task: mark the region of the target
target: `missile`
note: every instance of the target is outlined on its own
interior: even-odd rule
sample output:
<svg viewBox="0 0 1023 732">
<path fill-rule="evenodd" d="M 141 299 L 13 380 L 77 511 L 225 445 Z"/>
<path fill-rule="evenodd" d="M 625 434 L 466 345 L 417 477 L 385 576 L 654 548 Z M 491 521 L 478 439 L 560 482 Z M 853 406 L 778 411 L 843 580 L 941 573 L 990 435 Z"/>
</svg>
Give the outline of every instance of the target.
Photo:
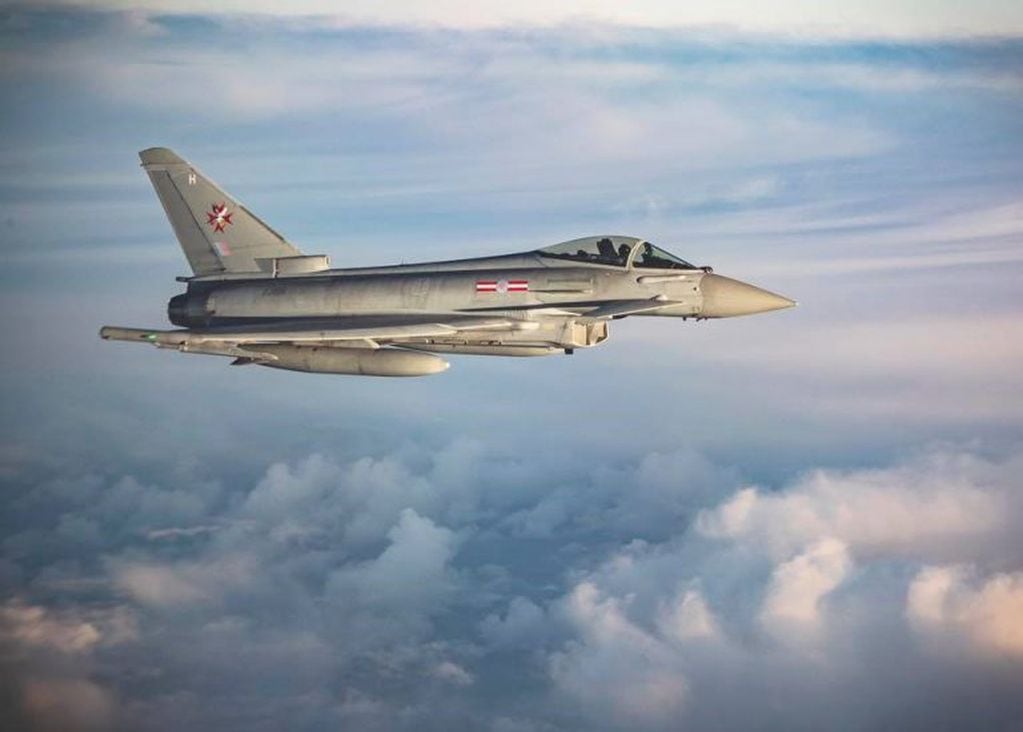
<svg viewBox="0 0 1023 732">
<path fill-rule="evenodd" d="M 323 347 L 280 345 L 269 345 L 249 346 L 241 350 L 251 351 L 254 363 L 274 368 L 297 371 L 323 373 L 398 377 L 421 376 L 444 372 L 449 366 L 448 362 L 432 354 L 389 348 L 370 349 L 327 346 Z M 265 360 L 265 354 L 272 356 L 274 360 Z"/>
<path fill-rule="evenodd" d="M 223 340 L 212 340 L 208 334 L 200 335 L 187 331 L 157 331 L 107 326 L 100 330 L 102 339 L 150 343 L 160 348 L 176 349 L 181 352 L 235 357 L 235 364 L 253 364 L 288 370 L 321 373 L 401 377 L 429 375 L 445 371 L 450 363 L 437 356 L 427 353 L 396 348 L 377 348 L 338 346 L 295 345 L 268 343 L 232 343 L 230 333 L 223 333 Z"/>
</svg>

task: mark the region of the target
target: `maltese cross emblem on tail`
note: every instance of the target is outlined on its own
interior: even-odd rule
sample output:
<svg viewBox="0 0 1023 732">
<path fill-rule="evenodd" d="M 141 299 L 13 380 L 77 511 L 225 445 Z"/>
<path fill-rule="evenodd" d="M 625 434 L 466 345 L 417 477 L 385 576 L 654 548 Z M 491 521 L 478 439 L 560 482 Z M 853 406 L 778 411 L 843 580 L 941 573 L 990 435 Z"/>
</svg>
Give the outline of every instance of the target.
<svg viewBox="0 0 1023 732">
<path fill-rule="evenodd" d="M 223 232 L 228 225 L 232 224 L 231 218 L 233 214 L 227 211 L 226 203 L 212 204 L 211 211 L 206 214 L 208 218 L 208 224 L 213 227 L 214 232 Z"/>
</svg>

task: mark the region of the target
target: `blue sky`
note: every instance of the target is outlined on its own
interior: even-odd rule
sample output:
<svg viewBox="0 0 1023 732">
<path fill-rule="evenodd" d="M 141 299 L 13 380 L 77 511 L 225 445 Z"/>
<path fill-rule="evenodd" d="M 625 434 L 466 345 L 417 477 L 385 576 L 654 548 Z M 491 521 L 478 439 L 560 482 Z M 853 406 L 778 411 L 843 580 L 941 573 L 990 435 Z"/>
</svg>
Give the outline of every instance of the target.
<svg viewBox="0 0 1023 732">
<path fill-rule="evenodd" d="M 525 3 L 514 18 L 485 3 L 466 17 L 456 6 L 380 5 L 334 17 L 315 5 L 215 15 L 172 2 L 125 10 L 121 5 L 11 7 L 2 13 L 2 275 L 2 615 L 5 713 L 36 729 L 294 728 L 663 729 L 722 727 L 1004 727 L 1019 717 L 1023 654 L 1023 501 L 1020 497 L 1023 334 L 1023 25 L 1011 4 L 987 3 L 969 17 L 940 1 L 892 11 L 862 2 L 835 16 L 790 2 L 761 17 L 724 4 L 716 17 L 647 2 L 631 18 L 595 2 L 562 16 Z M 564 359 L 457 359 L 444 375 L 411 381 L 298 375 L 98 341 L 101 324 L 157 326 L 186 266 L 135 152 L 165 144 L 193 161 L 306 252 L 330 254 L 335 267 L 519 251 L 602 231 L 644 236 L 687 259 L 799 299 L 798 310 L 699 325 L 636 318 L 614 323 L 609 343 Z"/>
</svg>

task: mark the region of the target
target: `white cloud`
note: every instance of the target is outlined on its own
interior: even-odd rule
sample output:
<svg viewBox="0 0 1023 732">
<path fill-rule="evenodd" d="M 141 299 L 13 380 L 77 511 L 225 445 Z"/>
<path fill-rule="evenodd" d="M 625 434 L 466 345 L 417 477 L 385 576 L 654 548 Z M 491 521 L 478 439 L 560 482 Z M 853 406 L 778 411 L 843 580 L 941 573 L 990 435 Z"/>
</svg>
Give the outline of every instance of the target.
<svg viewBox="0 0 1023 732">
<path fill-rule="evenodd" d="M 951 663 L 959 680 L 971 663 L 987 664 L 993 658 L 1016 660 L 1023 654 L 1023 575 L 1016 571 L 979 575 L 958 565 L 925 567 L 933 558 L 952 557 L 998 566 L 1023 564 L 1013 528 L 1019 521 L 1017 458 L 994 463 L 966 453 L 934 451 L 890 468 L 844 472 L 818 471 L 773 492 L 745 488 L 701 515 L 690 530 L 662 543 L 634 542 L 613 552 L 604 563 L 583 573 L 555 606 L 572 634 L 548 655 L 550 677 L 562 693 L 593 710 L 597 726 L 630 723 L 668 729 L 667 719 L 720 719 L 719 687 L 747 674 L 759 679 L 756 690 L 743 684 L 738 696 L 787 694 L 780 689 L 814 689 L 822 700 L 838 701 L 865 682 L 858 676 L 865 665 L 875 670 L 877 684 L 887 684 L 937 647 L 956 653 L 957 644 L 967 643 L 978 651 Z M 646 717 L 615 695 L 625 689 L 632 699 L 642 699 Z M 898 568 L 919 568 L 914 578 Z M 654 675 L 665 684 L 646 685 Z M 706 697 L 713 712 L 701 708 Z M 998 673 L 994 664 L 983 673 Z"/>
<path fill-rule="evenodd" d="M 451 661 L 443 661 L 432 668 L 432 675 L 441 680 L 456 686 L 463 687 L 472 685 L 474 681 L 473 675 L 457 664 Z"/>
<path fill-rule="evenodd" d="M 760 615 L 760 620 L 770 632 L 787 632 L 798 626 L 799 631 L 811 629 L 819 623 L 822 603 L 826 596 L 842 583 L 853 567 L 845 544 L 834 539 L 821 539 L 795 557 L 777 566 L 773 572 Z"/>
<path fill-rule="evenodd" d="M 786 709 L 771 726 L 784 726 L 794 715 L 826 724 L 825 709 L 862 697 L 929 719 L 924 706 L 897 697 L 899 680 L 938 649 L 945 660 L 941 677 L 915 679 L 925 694 L 959 699 L 946 683 L 973 689 L 971 678 L 1002 678 L 999 665 L 1021 658 L 1019 625 L 1023 556 L 1015 536 L 1019 455 L 995 461 L 966 451 L 937 449 L 886 468 L 814 471 L 772 491 L 754 487 L 727 493 L 739 478 L 689 450 L 648 454 L 623 466 L 582 454 L 574 466 L 551 467 L 542 452 L 523 462 L 478 440 L 458 440 L 433 453 L 409 447 L 371 458 L 312 458 L 274 465 L 250 485 L 223 486 L 224 500 L 197 525 L 220 528 L 180 542 L 153 542 L 137 532 L 119 530 L 111 506 L 85 497 L 79 517 L 97 522 L 100 545 L 86 545 L 93 556 L 104 556 L 108 583 L 67 584 L 56 571 L 45 584 L 49 592 L 101 594 L 112 589 L 131 599 L 131 623 L 88 613 L 13 612 L 19 628 L 2 639 L 76 665 L 35 675 L 18 667 L 15 679 L 79 680 L 107 694 L 90 675 L 90 664 L 134 664 L 160 671 L 165 698 L 140 700 L 127 683 L 113 682 L 130 703 L 118 709 L 130 725 L 143 717 L 187 727 L 231 707 L 246 721 L 273 718 L 297 702 L 323 726 L 440 726 L 604 729 L 702 727 L 710 720 L 731 728 L 750 726 L 752 710 L 782 699 Z M 69 496 L 104 494 L 104 482 L 49 487 L 34 498 L 65 511 Z M 540 517 L 537 508 L 556 494 L 560 509 L 539 534 L 525 535 L 516 516 Z M 144 493 L 166 494 L 166 487 L 142 482 L 118 492 L 131 507 L 150 503 Z M 203 668 L 202 693 L 196 691 L 193 669 Z M 78 547 L 66 533 L 56 540 Z M 134 512 L 119 517 L 135 526 Z"/>
<path fill-rule="evenodd" d="M 457 538 L 453 532 L 407 508 L 402 511 L 399 521 L 386 535 L 390 543 L 379 556 L 365 562 L 342 567 L 331 573 L 327 580 L 327 596 L 340 605 L 357 605 L 372 612 L 419 615 L 433 612 L 454 587 L 456 581 L 448 565 L 457 550 Z"/>
<path fill-rule="evenodd" d="M 146 532 L 146 538 L 153 541 L 172 541 L 182 539 L 187 539 L 204 536 L 217 531 L 219 527 L 212 525 L 197 525 L 199 526 L 177 527 L 170 527 L 158 529 L 154 529 Z"/>
<path fill-rule="evenodd" d="M 550 656 L 550 675 L 558 689 L 581 705 L 587 715 L 603 724 L 662 725 L 680 711 L 687 696 L 687 682 L 672 655 L 660 641 L 630 621 L 626 615 L 627 598 L 605 597 L 593 583 L 584 582 L 575 586 L 565 600 L 563 611 L 582 638 Z"/>
<path fill-rule="evenodd" d="M 89 651 L 101 640 L 102 636 L 98 628 L 90 622 L 84 622 L 76 618 L 61 617 L 40 606 L 29 605 L 13 599 L 0 608 L 0 631 L 5 639 L 33 646 L 47 646 L 64 653 L 80 653 Z"/>
<path fill-rule="evenodd" d="M 922 568 L 909 586 L 906 603 L 906 615 L 911 624 L 924 635 L 942 639 L 966 637 L 980 652 L 1023 658 L 1023 572 L 996 573 L 985 577 L 977 577 L 976 572 L 963 565 L 942 565 Z"/>
<path fill-rule="evenodd" d="M 657 629 L 663 637 L 682 643 L 696 639 L 716 638 L 720 632 L 717 621 L 699 590 L 687 589 L 672 600 L 662 602 L 657 619 Z"/>
<path fill-rule="evenodd" d="M 344 43 L 318 47 L 316 54 L 297 53 L 292 44 L 260 44 L 242 59 L 232 52 L 190 43 L 134 46 L 131 63 L 104 38 L 78 42 L 60 54 L 37 61 L 38 53 L 25 51 L 31 73 L 71 79 L 114 104 L 219 123 L 328 117 L 354 127 L 386 125 L 393 137 L 414 142 L 391 173 L 360 181 L 361 195 L 404 195 L 432 191 L 448 196 L 463 192 L 512 191 L 520 196 L 542 178 L 542 189 L 559 189 L 562 196 L 581 196 L 602 189 L 620 190 L 634 200 L 634 186 L 676 170 L 718 169 L 733 163 L 749 168 L 768 164 L 869 155 L 891 147 L 894 138 L 862 118 L 821 116 L 787 105 L 777 105 L 717 80 L 719 73 L 735 80 L 734 64 L 674 64 L 663 61 L 592 57 L 601 48 L 585 35 L 563 29 L 549 38 L 511 37 L 499 34 L 416 35 L 400 50 L 387 46 L 353 50 Z M 770 175 L 753 175 L 742 181 L 713 187 L 702 199 L 751 203 L 768 197 L 777 185 Z M 440 156 L 463 171 L 447 180 L 430 163 Z M 334 166 L 322 154 L 313 169 L 344 169 L 347 159 Z M 742 60 L 738 66 L 755 74 L 759 63 Z M 781 69 L 776 76 L 790 84 L 795 73 Z M 700 201 L 682 188 L 680 200 Z M 218 79 L 214 102 L 208 83 Z M 385 155 L 377 168 L 394 165 Z M 619 166 L 607 176 L 608 163 Z"/>
<path fill-rule="evenodd" d="M 784 558 L 813 542 L 832 539 L 842 542 L 857 556 L 906 556 L 938 560 L 951 554 L 996 558 L 1003 550 L 1015 519 L 1022 512 L 1016 489 L 1017 463 L 1013 460 L 1003 464 L 992 464 L 967 454 L 956 455 L 934 451 L 894 468 L 841 472 L 818 469 L 784 491 L 771 492 L 746 487 L 716 508 L 702 512 L 695 526 L 704 536 L 735 541 L 766 549 L 775 557 Z"/>
</svg>

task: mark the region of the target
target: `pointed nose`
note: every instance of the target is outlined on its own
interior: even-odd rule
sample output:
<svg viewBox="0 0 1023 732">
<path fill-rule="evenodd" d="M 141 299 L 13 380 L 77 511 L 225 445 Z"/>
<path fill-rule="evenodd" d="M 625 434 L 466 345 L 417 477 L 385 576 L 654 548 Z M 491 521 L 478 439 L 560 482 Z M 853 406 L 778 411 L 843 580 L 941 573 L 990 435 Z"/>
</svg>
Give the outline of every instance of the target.
<svg viewBox="0 0 1023 732">
<path fill-rule="evenodd" d="M 711 318 L 729 317 L 754 314 L 793 307 L 797 302 L 785 297 L 737 280 L 714 274 L 706 274 L 699 284 L 703 296 L 702 317 Z"/>
</svg>

